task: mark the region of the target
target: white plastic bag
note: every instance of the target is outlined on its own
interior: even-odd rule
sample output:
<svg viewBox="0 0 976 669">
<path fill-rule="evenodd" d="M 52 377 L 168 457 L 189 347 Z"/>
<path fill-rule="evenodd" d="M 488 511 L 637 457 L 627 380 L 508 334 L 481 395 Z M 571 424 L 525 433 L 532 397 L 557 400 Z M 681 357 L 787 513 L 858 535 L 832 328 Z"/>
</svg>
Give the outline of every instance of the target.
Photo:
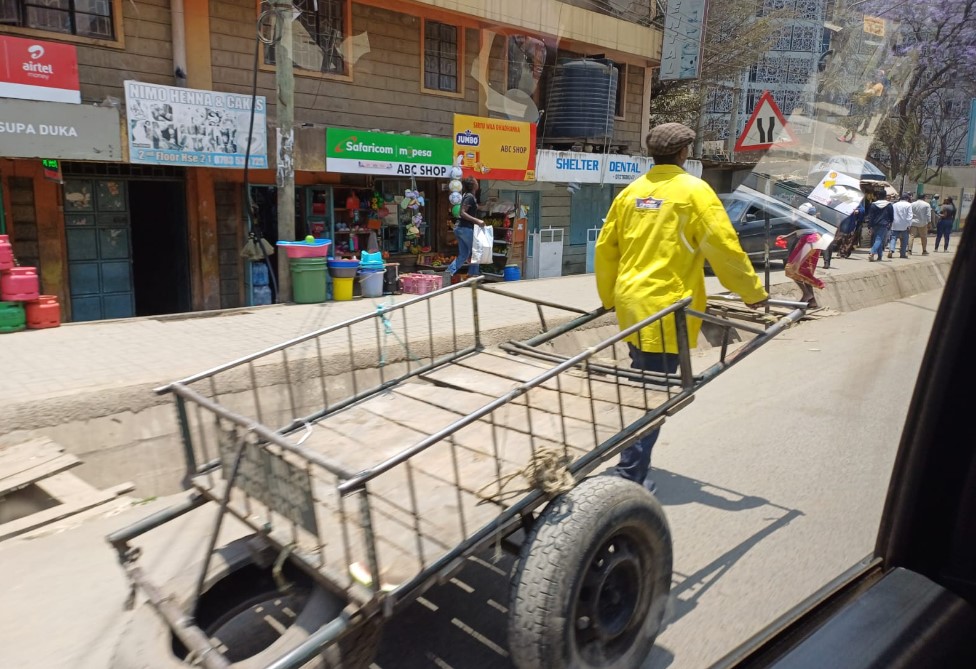
<svg viewBox="0 0 976 669">
<path fill-rule="evenodd" d="M 487 225 L 483 226 L 475 225 L 473 233 L 471 264 L 491 264 L 493 261 L 493 228 Z"/>
</svg>

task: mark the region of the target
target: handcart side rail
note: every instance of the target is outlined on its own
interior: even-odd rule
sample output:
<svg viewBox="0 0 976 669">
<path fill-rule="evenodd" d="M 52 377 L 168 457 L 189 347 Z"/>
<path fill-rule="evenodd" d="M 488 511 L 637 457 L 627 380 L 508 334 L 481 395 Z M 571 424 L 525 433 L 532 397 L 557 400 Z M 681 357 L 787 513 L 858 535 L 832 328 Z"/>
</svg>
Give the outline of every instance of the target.
<svg viewBox="0 0 976 669">
<path fill-rule="evenodd" d="M 515 294 L 487 285 L 480 285 L 479 290 L 509 298 L 523 301 L 550 308 L 586 315 L 594 313 L 575 307 L 568 306 L 537 298 L 528 296 Z M 597 310 L 604 314 L 607 310 Z"/>
<path fill-rule="evenodd" d="M 746 357 L 800 319 L 806 313 L 806 304 L 801 308 L 796 309 L 789 314 L 780 319 L 761 334 L 752 339 L 723 359 L 704 370 L 700 376 L 702 380 L 702 385 L 712 380 L 722 372 Z"/>
<path fill-rule="evenodd" d="M 399 303 L 384 305 L 369 313 L 332 325 L 316 330 L 204 371 L 154 389 L 155 393 L 160 395 L 172 392 L 177 384 L 185 386 L 207 378 L 288 348 L 375 318 L 381 318 L 387 314 L 404 309 L 414 304 L 456 291 L 480 283 L 484 278 L 475 277 L 461 282 Z"/>
<path fill-rule="evenodd" d="M 597 353 L 611 347 L 653 323 L 662 319 L 670 314 L 675 314 L 677 323 L 683 322 L 684 311 L 691 302 L 691 298 L 687 297 L 677 302 L 630 327 L 568 359 L 564 362 L 521 384 L 504 395 L 496 399 L 434 434 L 381 463 L 339 484 L 339 492 L 344 495 L 361 488 L 369 481 L 386 472 L 452 435 L 556 376 L 588 360 Z M 688 357 L 687 340 L 679 338 L 679 345 L 684 357 Z M 691 384 L 690 365 L 687 370 L 688 374 L 681 374 L 685 384 Z"/>
<path fill-rule="evenodd" d="M 354 477 L 355 473 L 317 452 L 300 445 L 289 442 L 278 433 L 255 421 L 247 418 L 229 410 L 181 383 L 175 383 L 170 385 L 170 391 L 182 398 L 197 404 L 220 417 L 225 419 L 255 434 L 263 441 L 274 444 L 279 447 L 311 462 L 323 468 L 339 478 L 346 479 Z"/>
</svg>

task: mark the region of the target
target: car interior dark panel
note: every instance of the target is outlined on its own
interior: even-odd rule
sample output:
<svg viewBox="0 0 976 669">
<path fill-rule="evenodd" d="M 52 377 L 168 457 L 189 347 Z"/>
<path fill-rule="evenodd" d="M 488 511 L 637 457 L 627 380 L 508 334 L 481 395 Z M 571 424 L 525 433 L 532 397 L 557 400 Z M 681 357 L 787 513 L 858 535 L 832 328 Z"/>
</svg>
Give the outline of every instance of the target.
<svg viewBox="0 0 976 669">
<path fill-rule="evenodd" d="M 967 602 L 922 576 L 903 569 L 896 569 L 846 607 L 784 657 L 767 665 L 779 669 L 822 669 L 827 666 L 848 669 L 882 669 L 935 667 L 949 669 L 976 666 L 976 612 Z"/>
</svg>

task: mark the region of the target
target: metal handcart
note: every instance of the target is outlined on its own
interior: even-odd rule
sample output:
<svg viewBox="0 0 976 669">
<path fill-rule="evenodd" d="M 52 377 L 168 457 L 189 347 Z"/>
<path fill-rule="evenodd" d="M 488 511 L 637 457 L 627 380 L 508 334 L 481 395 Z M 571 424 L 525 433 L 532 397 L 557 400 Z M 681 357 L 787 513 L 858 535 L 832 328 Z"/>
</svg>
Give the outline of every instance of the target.
<svg viewBox="0 0 976 669">
<path fill-rule="evenodd" d="M 132 584 L 147 600 L 133 615 L 143 622 L 123 637 L 115 664 L 145 667 L 368 667 L 384 622 L 463 566 L 466 558 L 493 546 L 518 553 L 509 609 L 511 659 L 521 669 L 540 666 L 579 667 L 636 666 L 650 650 L 661 626 L 671 581 L 671 539 L 661 505 L 643 486 L 598 472 L 605 463 L 689 403 L 699 389 L 801 318 L 804 304 L 780 302 L 792 310 L 765 327 L 693 310 L 687 298 L 621 332 L 603 308 L 591 312 L 505 292 L 472 279 L 311 333 L 158 389 L 175 399 L 191 491 L 186 501 L 108 536 Z M 214 526 L 199 566 L 176 581 L 157 586 L 143 573 L 134 539 L 197 508 L 215 506 Z M 648 328 L 672 329 L 680 343 L 678 372 L 671 374 L 630 369 L 626 341 Z M 688 318 L 699 318 L 718 334 L 717 361 L 695 374 L 687 338 Z M 249 527 L 249 535 L 218 547 L 228 514 Z M 527 333 L 525 314 L 538 315 L 539 327 Z"/>
</svg>

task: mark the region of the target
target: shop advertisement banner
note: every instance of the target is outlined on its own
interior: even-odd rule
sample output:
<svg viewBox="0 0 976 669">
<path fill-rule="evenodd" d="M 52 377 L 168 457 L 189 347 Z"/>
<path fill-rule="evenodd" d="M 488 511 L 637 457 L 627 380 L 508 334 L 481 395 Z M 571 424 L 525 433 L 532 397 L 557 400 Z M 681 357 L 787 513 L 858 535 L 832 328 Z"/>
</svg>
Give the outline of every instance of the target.
<svg viewBox="0 0 976 669">
<path fill-rule="evenodd" d="M 675 80 L 698 79 L 700 72 L 704 30 L 708 5 L 707 0 L 673 0 L 667 3 L 665 21 L 661 65 L 659 73 L 660 81 Z"/>
<path fill-rule="evenodd" d="M 118 111 L 110 107 L 103 107 L 0 99 L 0 156 L 9 157 L 112 161 L 122 160 L 122 149 Z"/>
<path fill-rule="evenodd" d="M 651 157 L 540 150 L 537 154 L 537 180 L 541 182 L 580 183 L 597 183 L 626 185 L 649 170 L 654 165 Z M 683 168 L 695 177 L 702 177 L 702 165 L 700 161 L 687 160 Z"/>
<path fill-rule="evenodd" d="M 629 183 L 649 169 L 653 162 L 649 157 L 614 155 L 574 152 L 565 152 L 546 150 L 539 150 L 537 154 L 537 180 L 542 182 L 591 183 L 604 183 L 625 184 Z"/>
<path fill-rule="evenodd" d="M 229 168 L 244 168 L 250 120 L 251 95 L 246 95 L 175 87 L 131 81 L 125 81 L 125 94 L 130 162 L 134 163 Z M 249 162 L 251 168 L 268 168 L 266 102 L 262 95 L 255 99 L 255 110 Z"/>
<path fill-rule="evenodd" d="M 532 181 L 536 179 L 536 124 L 532 123 L 454 114 L 454 161 L 461 166 L 465 176 L 473 176 L 480 179 L 511 181 Z"/>
<path fill-rule="evenodd" d="M 380 175 L 448 178 L 452 163 L 451 141 L 447 139 L 329 127 L 326 132 L 326 168 L 329 172 Z"/>
<path fill-rule="evenodd" d="M 0 35 L 0 97 L 78 104 L 81 102 L 78 73 L 77 52 L 75 46 Z"/>
</svg>

